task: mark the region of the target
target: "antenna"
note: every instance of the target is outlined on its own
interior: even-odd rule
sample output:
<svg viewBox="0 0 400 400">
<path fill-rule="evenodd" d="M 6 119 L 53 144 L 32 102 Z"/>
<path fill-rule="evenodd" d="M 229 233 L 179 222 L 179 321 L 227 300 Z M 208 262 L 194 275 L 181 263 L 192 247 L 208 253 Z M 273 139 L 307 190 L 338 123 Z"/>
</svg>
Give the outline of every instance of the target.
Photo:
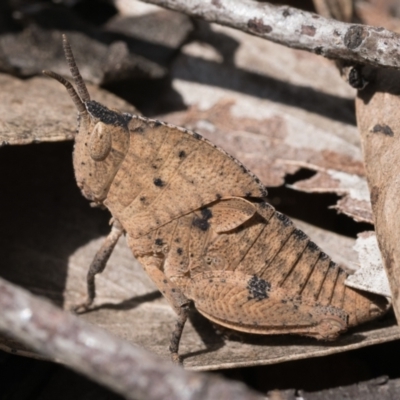
<svg viewBox="0 0 400 400">
<path fill-rule="evenodd" d="M 46 75 L 58 81 L 65 86 L 70 96 L 79 112 L 82 113 L 87 112 L 86 108 L 84 104 L 78 95 L 71 83 L 58 74 L 54 72 L 46 70 L 41 71 Z"/>
<path fill-rule="evenodd" d="M 70 44 L 67 39 L 66 35 L 63 33 L 63 46 L 65 55 L 68 65 L 76 86 L 77 87 L 77 91 L 81 99 L 85 103 L 90 101 L 90 96 L 86 86 L 76 64 L 72 51 Z"/>
</svg>

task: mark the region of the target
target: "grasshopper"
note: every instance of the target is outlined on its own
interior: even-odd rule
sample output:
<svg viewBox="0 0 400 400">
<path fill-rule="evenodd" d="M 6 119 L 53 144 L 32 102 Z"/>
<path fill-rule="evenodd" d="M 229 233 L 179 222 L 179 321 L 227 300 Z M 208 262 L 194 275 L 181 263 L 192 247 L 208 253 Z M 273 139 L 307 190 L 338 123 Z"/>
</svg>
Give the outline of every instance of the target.
<svg viewBox="0 0 400 400">
<path fill-rule="evenodd" d="M 112 110 L 92 100 L 76 65 L 70 45 L 64 35 L 63 40 L 64 52 L 76 87 L 59 75 L 50 71 L 42 71 L 65 86 L 78 111 L 78 129 L 75 139 L 73 162 L 77 184 L 85 197 L 96 205 L 108 207 L 113 217 L 111 231 L 91 263 L 87 277 L 87 300 L 75 309 L 79 311 L 88 309 L 95 299 L 95 275 L 102 272 L 120 236 L 124 234 L 133 254 L 176 312 L 177 318 L 170 342 L 170 351 L 173 361 L 179 361 L 179 344 L 191 303 L 208 319 L 220 325 L 239 331 L 260 334 L 298 334 L 324 340 L 333 340 L 348 328 L 373 319 L 387 311 L 389 305 L 385 298 L 353 289 L 345 286 L 346 272 L 331 259 L 284 215 L 278 212 L 266 202 L 267 190 L 257 177 L 240 162 L 195 132 L 163 122 Z"/>
</svg>

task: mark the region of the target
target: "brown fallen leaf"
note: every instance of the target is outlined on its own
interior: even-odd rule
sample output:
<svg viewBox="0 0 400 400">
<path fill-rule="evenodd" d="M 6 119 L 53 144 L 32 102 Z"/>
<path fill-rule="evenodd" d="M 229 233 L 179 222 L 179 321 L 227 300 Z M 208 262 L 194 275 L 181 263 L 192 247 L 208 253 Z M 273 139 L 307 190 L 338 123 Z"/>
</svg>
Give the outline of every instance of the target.
<svg viewBox="0 0 400 400">
<path fill-rule="evenodd" d="M 66 7 L 49 5 L 42 7 L 38 6 L 35 11 L 25 15 L 20 9 L 21 17 L 26 24 L 11 28 L 0 33 L 0 71 L 7 72 L 20 77 L 29 77 L 40 74 L 43 68 L 53 69 L 66 76 L 68 72 L 63 63 L 62 55 L 59 51 L 58 46 L 63 32 L 68 31 L 70 37 L 74 39 L 78 44 L 76 53 L 84 65 L 84 74 L 91 83 L 104 84 L 125 79 L 128 75 L 131 79 L 156 78 L 165 77 L 166 69 L 158 63 L 150 60 L 141 55 L 135 53 L 131 49 L 136 43 L 130 36 L 117 35 L 95 28 Z"/>
<path fill-rule="evenodd" d="M 400 237 L 400 222 L 399 213 L 400 205 L 399 196 L 400 174 L 398 161 L 400 157 L 400 127 L 399 123 L 400 117 L 400 72 L 387 70 L 366 70 L 364 72 L 369 84 L 364 90 L 359 92 L 356 102 L 357 121 L 361 135 L 368 182 L 371 194 L 371 200 L 376 234 L 391 288 L 394 309 L 398 322 L 400 318 L 400 251 L 399 247 Z"/>
</svg>

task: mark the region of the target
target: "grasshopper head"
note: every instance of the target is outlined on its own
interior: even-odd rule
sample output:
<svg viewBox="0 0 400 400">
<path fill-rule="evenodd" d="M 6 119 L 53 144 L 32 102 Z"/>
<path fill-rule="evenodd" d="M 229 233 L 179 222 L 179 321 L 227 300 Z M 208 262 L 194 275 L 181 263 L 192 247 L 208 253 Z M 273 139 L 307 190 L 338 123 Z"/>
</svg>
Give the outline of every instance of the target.
<svg viewBox="0 0 400 400">
<path fill-rule="evenodd" d="M 63 45 L 66 58 L 77 89 L 76 92 L 72 84 L 56 73 L 49 71 L 43 71 L 43 73 L 57 80 L 65 86 L 78 111 L 78 129 L 75 139 L 73 159 L 76 180 L 79 187 L 86 198 L 100 205 L 106 197 L 110 186 L 129 148 L 129 131 L 127 127 L 128 123 L 131 118 L 128 114 L 123 114 L 109 109 L 95 101 L 90 100 L 89 94 L 77 67 L 69 43 L 63 34 Z"/>
</svg>

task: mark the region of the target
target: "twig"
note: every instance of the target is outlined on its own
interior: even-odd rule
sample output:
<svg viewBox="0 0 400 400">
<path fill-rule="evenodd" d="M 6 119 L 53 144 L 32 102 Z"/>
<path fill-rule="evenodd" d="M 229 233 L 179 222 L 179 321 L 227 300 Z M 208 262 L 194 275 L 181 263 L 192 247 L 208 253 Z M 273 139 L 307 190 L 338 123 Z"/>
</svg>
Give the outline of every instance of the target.
<svg viewBox="0 0 400 400">
<path fill-rule="evenodd" d="M 385 29 L 363 25 L 345 23 L 286 6 L 275 6 L 250 0 L 141 0 L 143 1 L 177 11 L 212 22 L 238 29 L 289 47 L 309 51 L 329 58 L 342 60 L 354 63 L 368 64 L 385 67 L 400 67 L 400 35 Z"/>
<path fill-rule="evenodd" d="M 242 384 L 224 381 L 214 376 L 199 373 L 189 372 L 144 350 L 130 344 L 96 327 L 73 315 L 62 310 L 18 287 L 0 278 L 0 331 L 32 347 L 39 352 L 59 361 L 123 395 L 128 399 L 165 400 L 191 400 L 216 399 L 237 400 L 241 399 L 254 400 L 261 400 L 262 397 L 253 393 Z"/>
</svg>

